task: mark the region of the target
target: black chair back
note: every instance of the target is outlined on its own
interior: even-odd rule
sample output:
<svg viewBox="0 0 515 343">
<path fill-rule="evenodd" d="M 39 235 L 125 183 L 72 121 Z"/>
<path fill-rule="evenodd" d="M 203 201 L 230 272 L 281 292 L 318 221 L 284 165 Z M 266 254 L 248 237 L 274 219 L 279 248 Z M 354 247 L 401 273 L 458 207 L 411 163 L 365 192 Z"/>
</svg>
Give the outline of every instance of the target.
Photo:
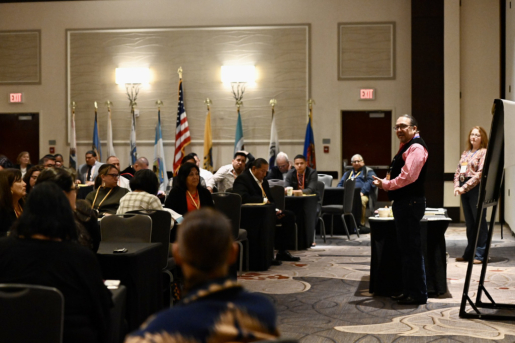
<svg viewBox="0 0 515 343">
<path fill-rule="evenodd" d="M 154 243 L 162 243 L 161 252 L 163 264 L 162 269 L 166 267 L 169 255 L 169 247 L 171 230 L 172 218 L 170 213 L 166 211 L 160 210 L 135 210 L 127 212 L 127 214 L 134 214 L 145 215 L 150 217 L 152 221 L 151 242 Z"/>
<path fill-rule="evenodd" d="M 323 201 L 325 189 L 325 183 L 322 181 L 317 181 L 317 185 L 316 192 L 318 197 L 317 212 L 318 213 L 322 212 L 321 211 L 321 208 L 323 204 Z"/>
<path fill-rule="evenodd" d="M 123 242 L 150 243 L 152 234 L 152 221 L 150 217 L 146 215 L 132 215 L 129 217 L 124 217 L 116 215 L 105 216 L 100 222 L 101 238 L 102 242 L 112 242 L 121 243 Z"/>
<path fill-rule="evenodd" d="M 241 204 L 242 202 L 241 197 L 239 194 L 223 192 L 211 194 L 214 204 L 215 209 L 219 211 L 229 218 L 231 222 L 233 237 L 235 240 L 238 238 L 239 234 L 241 215 Z"/>
<path fill-rule="evenodd" d="M 270 179 L 269 178 L 268 183 L 270 187 L 275 186 L 283 186 L 283 188 L 285 184 L 284 180 L 280 179 Z"/>
<path fill-rule="evenodd" d="M 344 186 L 344 192 L 343 209 L 343 213 L 346 214 L 352 213 L 354 195 L 355 187 L 355 179 L 349 179 L 345 181 Z"/>
<path fill-rule="evenodd" d="M 280 209 L 281 211 L 285 209 L 285 188 L 281 186 L 277 185 L 270 187 L 271 194 L 274 199 L 274 201 L 276 208 Z"/>
<path fill-rule="evenodd" d="M 0 284 L 0 341 L 5 342 L 62 342 L 64 310 L 64 298 L 61 292 L 56 288 L 41 286 L 21 284 Z"/>
</svg>

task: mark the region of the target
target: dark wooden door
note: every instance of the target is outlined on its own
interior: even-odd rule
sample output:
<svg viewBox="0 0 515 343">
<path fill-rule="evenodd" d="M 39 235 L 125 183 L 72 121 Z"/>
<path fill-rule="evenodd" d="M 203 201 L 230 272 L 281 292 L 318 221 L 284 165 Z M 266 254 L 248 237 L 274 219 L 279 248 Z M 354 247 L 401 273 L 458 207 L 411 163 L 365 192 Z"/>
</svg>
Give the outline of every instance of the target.
<svg viewBox="0 0 515 343">
<path fill-rule="evenodd" d="M 362 155 L 366 165 L 374 169 L 379 178 L 385 177 L 392 158 L 391 153 L 392 126 L 391 111 L 342 111 L 342 161 L 347 162 L 345 169 L 352 168 L 350 163 L 352 155 L 357 154 Z M 379 191 L 378 201 L 388 201 L 385 191 Z"/>
<path fill-rule="evenodd" d="M 27 151 L 29 152 L 32 164 L 37 164 L 39 159 L 39 113 L 18 113 L 14 114 L 8 113 L 2 113 L 0 116 L 0 154 L 7 156 L 15 165 L 18 154 L 23 151 Z"/>
</svg>

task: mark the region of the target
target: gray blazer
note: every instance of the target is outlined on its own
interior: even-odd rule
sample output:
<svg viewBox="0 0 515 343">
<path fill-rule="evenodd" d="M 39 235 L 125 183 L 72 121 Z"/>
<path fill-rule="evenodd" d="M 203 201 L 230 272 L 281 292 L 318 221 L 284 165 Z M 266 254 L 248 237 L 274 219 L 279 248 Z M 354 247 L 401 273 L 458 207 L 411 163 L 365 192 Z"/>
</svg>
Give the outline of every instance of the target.
<svg viewBox="0 0 515 343">
<path fill-rule="evenodd" d="M 81 181 L 83 185 L 86 181 L 86 179 L 88 171 L 88 165 L 86 164 L 81 164 L 77 170 L 77 179 Z M 101 165 L 105 164 L 97 161 L 96 161 L 93 167 L 91 180 L 94 181 L 98 174 L 98 171 Z"/>
<path fill-rule="evenodd" d="M 316 170 L 309 167 L 307 167 L 305 171 L 305 175 L 304 179 L 305 183 L 303 191 L 304 194 L 316 194 L 318 177 Z M 296 169 L 292 169 L 288 171 L 285 180 L 285 187 L 293 187 L 294 190 L 299 190 L 298 186 L 297 173 Z"/>
</svg>

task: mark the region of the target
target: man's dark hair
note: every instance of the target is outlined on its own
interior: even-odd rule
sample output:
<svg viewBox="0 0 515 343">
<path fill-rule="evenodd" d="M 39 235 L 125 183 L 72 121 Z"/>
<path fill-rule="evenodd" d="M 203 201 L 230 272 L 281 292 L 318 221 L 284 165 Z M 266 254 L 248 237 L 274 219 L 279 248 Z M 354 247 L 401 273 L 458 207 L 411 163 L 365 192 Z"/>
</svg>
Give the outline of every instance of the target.
<svg viewBox="0 0 515 343">
<path fill-rule="evenodd" d="M 77 240 L 77 230 L 72 210 L 69 201 L 59 186 L 52 182 L 43 182 L 32 190 L 25 205 L 23 213 L 14 225 L 12 229 L 12 233 L 16 238 L 21 236 L 28 238 L 36 234 L 40 234 L 47 237 L 54 238 L 59 238 L 64 241 Z"/>
<path fill-rule="evenodd" d="M 132 191 L 141 190 L 153 195 L 157 195 L 159 188 L 159 183 L 158 179 L 156 175 L 152 170 L 148 169 L 141 169 L 135 173 L 134 177 L 130 181 L 130 186 Z"/>
<path fill-rule="evenodd" d="M 44 156 L 43 157 L 41 160 L 42 164 L 45 164 L 48 160 L 52 160 L 55 161 L 55 159 L 54 155 L 48 154 Z"/>
<path fill-rule="evenodd" d="M 85 155 L 91 154 L 93 157 L 97 157 L 97 155 L 95 151 L 94 150 L 90 150 L 86 152 Z"/>
<path fill-rule="evenodd" d="M 416 119 L 412 116 L 408 114 L 405 114 L 400 117 L 405 117 L 409 119 L 410 121 L 410 125 L 415 126 L 417 126 L 418 129 L 418 123 Z"/>
<path fill-rule="evenodd" d="M 224 266 L 230 253 L 233 240 L 230 221 L 221 213 L 209 208 L 202 208 L 197 211 L 188 212 L 185 216 L 177 235 L 177 242 L 180 255 L 183 261 L 195 269 L 195 272 L 191 279 L 185 280 L 185 289 L 187 290 L 206 282 L 210 279 L 209 274 Z"/>
<path fill-rule="evenodd" d="M 54 155 L 54 158 L 61 157 L 64 161 L 64 158 L 62 154 L 58 153 Z"/>
<path fill-rule="evenodd" d="M 264 164 L 268 165 L 269 164 L 268 161 L 263 158 L 256 158 L 252 164 L 252 167 L 261 168 Z"/>
<path fill-rule="evenodd" d="M 188 161 L 193 160 L 194 162 L 192 163 L 196 163 L 195 156 L 197 155 L 193 153 L 191 153 L 186 155 L 182 158 L 181 162 L 181 166 L 182 165 Z"/>
<path fill-rule="evenodd" d="M 295 156 L 294 161 L 297 159 L 301 159 L 305 161 L 306 161 L 306 159 L 304 155 L 300 154 L 299 154 Z"/>
<path fill-rule="evenodd" d="M 238 156 L 241 156 L 245 158 L 245 159 L 247 158 L 247 154 L 243 153 L 245 152 L 237 151 L 234 155 L 233 159 L 234 159 Z"/>
<path fill-rule="evenodd" d="M 41 184 L 45 182 L 51 182 L 57 185 L 63 191 L 67 193 L 69 192 L 74 184 L 74 178 L 71 173 L 64 169 L 58 168 L 47 168 L 42 171 L 38 177 L 36 183 L 35 188 Z"/>
</svg>

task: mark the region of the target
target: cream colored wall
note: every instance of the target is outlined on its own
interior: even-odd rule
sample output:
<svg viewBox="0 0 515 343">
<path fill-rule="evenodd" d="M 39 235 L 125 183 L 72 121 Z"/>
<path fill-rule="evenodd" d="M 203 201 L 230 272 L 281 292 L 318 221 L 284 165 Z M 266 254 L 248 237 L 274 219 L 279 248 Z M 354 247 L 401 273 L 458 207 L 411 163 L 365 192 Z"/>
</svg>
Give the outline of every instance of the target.
<svg viewBox="0 0 515 343">
<path fill-rule="evenodd" d="M 39 112 L 41 120 L 40 137 L 40 153 L 48 153 L 48 141 L 54 138 L 57 142 L 56 149 L 67 157 L 66 110 L 65 29 L 149 27 L 260 25 L 310 23 L 311 27 L 311 96 L 316 102 L 314 109 L 314 132 L 316 140 L 318 170 L 341 170 L 340 155 L 340 111 L 352 109 L 393 109 L 394 116 L 411 112 L 411 13 L 410 0 L 371 0 L 367 1 L 339 0 L 312 1 L 306 0 L 263 0 L 257 1 L 223 0 L 214 1 L 204 0 L 177 1 L 163 0 L 137 0 L 133 1 L 106 1 L 0 4 L 0 30 L 42 29 L 42 84 L 33 86 L 0 86 L 0 99 L 6 99 L 9 92 L 23 91 L 27 100 L 23 105 L 12 106 L 0 100 L 0 112 Z M 365 22 L 392 21 L 396 22 L 396 79 L 383 81 L 337 81 L 337 22 Z M 377 100 L 373 102 L 358 102 L 358 91 L 359 87 L 373 87 L 377 89 Z M 258 156 L 268 156 L 268 145 L 262 144 L 246 146 Z M 232 157 L 232 144 L 222 145 L 220 161 L 229 161 Z M 302 144 L 285 144 L 284 149 L 290 156 L 302 151 Z M 128 145 L 116 145 L 117 154 L 121 156 L 122 164 L 128 160 Z M 153 157 L 153 145 L 138 145 L 139 154 Z M 321 142 L 323 138 L 331 138 L 330 154 L 323 154 Z M 79 162 L 83 161 L 83 154 L 89 146 L 79 146 Z M 203 146 L 191 144 L 190 148 L 200 153 Z M 164 146 L 168 156 L 173 155 L 173 146 Z M 171 158 L 167 158 L 167 165 L 171 166 Z M 397 144 L 392 141 L 392 152 Z M 270 137 L 255 137 L 266 140 Z"/>
</svg>

